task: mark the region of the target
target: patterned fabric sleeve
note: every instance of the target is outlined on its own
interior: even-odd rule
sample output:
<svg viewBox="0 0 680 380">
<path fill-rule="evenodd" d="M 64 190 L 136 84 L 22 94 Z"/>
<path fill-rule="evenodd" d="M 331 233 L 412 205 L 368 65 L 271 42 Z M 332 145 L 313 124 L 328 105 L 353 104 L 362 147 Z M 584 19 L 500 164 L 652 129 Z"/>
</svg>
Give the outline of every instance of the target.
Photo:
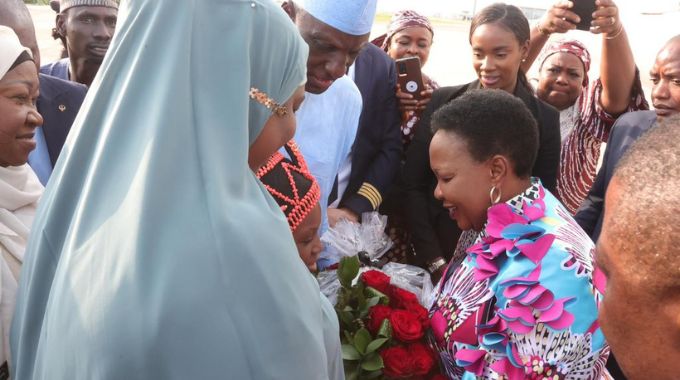
<svg viewBox="0 0 680 380">
<path fill-rule="evenodd" d="M 526 195 L 504 204 L 497 204 L 489 209 L 487 226 L 475 244 L 469 248 L 467 259 L 457 268 L 450 268 L 436 291 L 437 297 L 431 309 L 432 342 L 440 354 L 442 367 L 451 379 L 556 379 L 597 380 L 607 377 L 605 366 L 609 350 L 597 321 L 600 294 L 593 278 L 593 243 L 555 198 L 539 186 L 533 186 Z"/>
<path fill-rule="evenodd" d="M 601 99 L 603 87 L 600 78 L 590 83 L 588 90 L 588 98 L 581 106 L 581 121 L 586 128 L 589 134 L 601 142 L 607 142 L 612 127 L 617 117 L 604 110 L 601 104 Z M 642 86 L 639 71 L 636 67 L 635 79 L 631 91 L 629 105 L 625 112 L 629 112 L 649 109 Z"/>
<path fill-rule="evenodd" d="M 572 215 L 577 211 L 593 184 L 596 175 L 601 146 L 603 142 L 607 142 L 613 125 L 617 117 L 606 112 L 601 105 L 602 84 L 599 79 L 592 82 L 588 90 L 580 100 L 581 107 L 580 118 L 576 120 L 577 124 L 569 135 L 563 140 L 558 179 L 557 196 Z M 636 68 L 636 76 L 628 108 L 626 112 L 644 109 L 648 109 L 648 104 L 644 96 L 638 72 Z"/>
</svg>

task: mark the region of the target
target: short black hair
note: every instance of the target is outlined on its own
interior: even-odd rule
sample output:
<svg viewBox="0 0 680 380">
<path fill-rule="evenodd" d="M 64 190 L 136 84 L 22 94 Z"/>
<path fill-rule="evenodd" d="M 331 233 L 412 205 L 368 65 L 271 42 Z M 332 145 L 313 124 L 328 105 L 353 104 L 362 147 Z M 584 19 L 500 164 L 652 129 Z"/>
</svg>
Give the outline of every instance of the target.
<svg viewBox="0 0 680 380">
<path fill-rule="evenodd" d="M 525 178 L 530 176 L 536 159 L 539 145 L 538 127 L 535 119 L 525 104 L 518 98 L 502 90 L 492 89 L 470 90 L 437 110 L 432 117 L 431 127 L 433 132 L 440 130 L 456 134 L 467 142 L 468 149 L 472 157 L 479 162 L 483 162 L 495 155 L 499 154 L 507 157 L 511 161 L 513 170 L 518 177 Z"/>
<path fill-rule="evenodd" d="M 680 235 L 680 214 L 677 207 L 680 202 L 680 144 L 680 114 L 664 120 L 650 129 L 631 146 L 618 163 L 612 179 L 618 186 L 618 198 L 615 206 L 605 204 L 605 208 L 615 210 L 605 218 L 604 223 L 617 255 L 635 267 L 642 276 L 646 276 L 649 287 L 657 290 L 656 294 L 668 294 L 663 291 L 672 291 L 676 294 L 680 287 L 680 255 L 678 255 L 677 239 Z"/>
</svg>

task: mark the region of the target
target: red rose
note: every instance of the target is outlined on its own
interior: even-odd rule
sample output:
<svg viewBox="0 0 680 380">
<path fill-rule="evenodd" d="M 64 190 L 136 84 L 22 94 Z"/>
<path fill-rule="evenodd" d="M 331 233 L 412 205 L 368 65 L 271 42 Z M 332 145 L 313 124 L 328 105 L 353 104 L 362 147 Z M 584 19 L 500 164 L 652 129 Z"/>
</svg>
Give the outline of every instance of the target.
<svg viewBox="0 0 680 380">
<path fill-rule="evenodd" d="M 419 302 L 413 302 L 409 301 L 404 305 L 405 310 L 408 310 L 416 315 L 423 326 L 424 329 L 427 329 L 429 326 L 429 314 L 427 309 L 422 306 Z"/>
<path fill-rule="evenodd" d="M 417 341 L 422 338 L 424 334 L 424 330 L 421 323 L 415 314 L 406 310 L 393 310 L 389 318 L 393 331 L 395 337 L 400 341 L 409 343 Z"/>
<path fill-rule="evenodd" d="M 388 306 L 379 304 L 372 307 L 369 311 L 368 321 L 367 326 L 368 330 L 374 335 L 378 332 L 383 321 L 383 320 L 388 319 L 393 310 Z"/>
<path fill-rule="evenodd" d="M 382 293 L 387 295 L 390 283 L 390 277 L 383 273 L 379 271 L 375 270 L 370 270 L 362 273 L 361 278 L 365 285 L 374 288 Z"/>
<path fill-rule="evenodd" d="M 429 380 L 449 380 L 444 375 L 440 374 L 436 374 Z"/>
<path fill-rule="evenodd" d="M 414 303 L 412 302 L 418 303 L 418 300 L 415 294 L 409 291 L 396 287 L 391 287 L 390 300 L 391 303 L 394 308 L 405 309 L 405 305 L 409 303 Z"/>
<path fill-rule="evenodd" d="M 408 347 L 408 351 L 413 361 L 414 373 L 416 375 L 424 375 L 428 374 L 431 370 L 435 363 L 435 358 L 433 352 L 424 344 L 418 342 L 413 344 Z"/>
<path fill-rule="evenodd" d="M 401 378 L 413 375 L 413 363 L 409 354 L 405 348 L 398 346 L 385 349 L 380 352 L 380 356 L 382 357 L 384 365 L 383 373 L 388 378 Z"/>
</svg>

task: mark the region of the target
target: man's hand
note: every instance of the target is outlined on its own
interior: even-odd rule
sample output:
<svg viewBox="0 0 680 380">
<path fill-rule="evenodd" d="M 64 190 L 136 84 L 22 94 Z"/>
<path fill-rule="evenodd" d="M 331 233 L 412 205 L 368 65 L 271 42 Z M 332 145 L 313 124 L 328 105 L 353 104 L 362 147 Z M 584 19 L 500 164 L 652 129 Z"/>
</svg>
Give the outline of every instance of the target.
<svg viewBox="0 0 680 380">
<path fill-rule="evenodd" d="M 334 227 L 337 222 L 342 219 L 346 219 L 355 223 L 359 223 L 359 216 L 351 210 L 344 208 L 328 208 L 327 211 L 329 226 Z"/>
</svg>

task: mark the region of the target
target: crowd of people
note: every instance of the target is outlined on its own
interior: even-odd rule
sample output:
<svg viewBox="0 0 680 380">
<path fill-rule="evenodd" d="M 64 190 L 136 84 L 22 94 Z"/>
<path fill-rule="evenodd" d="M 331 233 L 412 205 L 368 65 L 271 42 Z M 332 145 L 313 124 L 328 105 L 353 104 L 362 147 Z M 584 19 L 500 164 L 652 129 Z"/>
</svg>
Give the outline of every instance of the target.
<svg viewBox="0 0 680 380">
<path fill-rule="evenodd" d="M 429 270 L 433 281 L 427 336 L 444 379 L 675 379 L 680 371 L 680 264 L 673 238 L 680 236 L 680 49 L 680 35 L 661 42 L 650 75 L 653 82 L 650 111 L 625 29 L 614 0 L 597 0 L 589 31 L 601 36 L 601 64 L 593 79 L 590 53 L 583 43 L 568 36 L 581 20 L 571 1 L 559 0 L 533 26 L 518 7 L 499 2 L 482 9 L 472 17 L 469 30 L 470 60 L 477 76 L 468 83 L 443 87 L 421 70 L 423 87 L 417 93 L 402 87 L 397 61 L 415 56 L 423 68 L 436 37 L 430 19 L 410 9 L 394 13 L 385 34 L 370 41 L 377 0 L 216 1 L 64 0 L 50 2 L 56 14 L 53 36 L 64 45 L 63 59 L 41 63 L 33 20 L 22 0 L 4 0 L 0 10 L 0 379 L 345 379 L 339 322 L 332 303 L 321 293 L 314 274 L 335 268 L 333 251 L 319 237 L 343 220 L 360 224 L 362 214 L 375 211 L 388 216 L 386 232 L 394 243 L 386 258 Z M 529 82 L 525 74 L 534 64 L 539 72 L 537 83 Z"/>
</svg>

